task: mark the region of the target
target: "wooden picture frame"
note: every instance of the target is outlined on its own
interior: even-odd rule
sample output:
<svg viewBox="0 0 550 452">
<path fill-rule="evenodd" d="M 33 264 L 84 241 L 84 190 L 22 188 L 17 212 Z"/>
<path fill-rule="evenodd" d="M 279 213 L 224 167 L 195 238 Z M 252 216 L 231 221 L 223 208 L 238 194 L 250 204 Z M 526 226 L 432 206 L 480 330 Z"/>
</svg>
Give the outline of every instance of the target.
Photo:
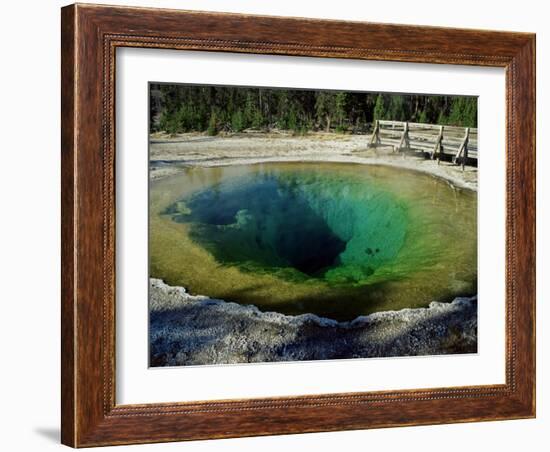
<svg viewBox="0 0 550 452">
<path fill-rule="evenodd" d="M 359 429 L 397 426 L 528 418 L 535 417 L 535 38 L 534 34 L 290 18 L 270 17 L 76 4 L 62 8 L 62 370 L 62 443 L 75 447 Z M 189 402 L 122 406 L 115 403 L 115 101 L 115 51 L 119 46 L 337 58 L 502 67 L 506 69 L 506 384 L 499 385 L 355 393 L 206 402 Z"/>
</svg>

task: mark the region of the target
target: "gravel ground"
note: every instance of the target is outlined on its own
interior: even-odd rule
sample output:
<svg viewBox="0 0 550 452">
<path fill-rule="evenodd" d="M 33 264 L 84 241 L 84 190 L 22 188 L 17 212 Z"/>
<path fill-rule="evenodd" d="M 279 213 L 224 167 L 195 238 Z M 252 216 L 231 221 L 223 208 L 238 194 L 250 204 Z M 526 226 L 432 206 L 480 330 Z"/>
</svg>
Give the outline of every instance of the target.
<svg viewBox="0 0 550 452">
<path fill-rule="evenodd" d="M 391 148 L 385 147 L 366 149 L 370 136 L 366 135 L 345 135 L 316 133 L 306 136 L 297 136 L 278 134 L 242 134 L 234 136 L 212 137 L 196 134 L 182 134 L 174 137 L 152 136 L 150 140 L 150 156 L 151 178 L 156 179 L 177 173 L 184 167 L 195 166 L 220 166 L 266 162 L 310 161 L 341 162 L 388 165 L 424 172 L 444 179 L 458 187 L 477 190 L 477 168 L 467 166 L 463 172 L 460 167 L 447 162 L 438 163 L 424 157 L 422 153 L 407 156 L 393 152 Z"/>
<path fill-rule="evenodd" d="M 183 287 L 172 287 L 157 279 L 150 279 L 150 361 L 152 366 L 166 366 L 239 363 L 403 356 L 436 355 L 455 353 L 477 353 L 477 298 L 457 298 L 451 303 L 432 302 L 427 308 L 405 309 L 398 311 L 387 311 L 359 317 L 349 322 L 339 322 L 310 314 L 290 316 L 272 312 L 261 312 L 257 307 L 250 305 L 246 306 L 200 296 L 189 295 Z"/>
</svg>

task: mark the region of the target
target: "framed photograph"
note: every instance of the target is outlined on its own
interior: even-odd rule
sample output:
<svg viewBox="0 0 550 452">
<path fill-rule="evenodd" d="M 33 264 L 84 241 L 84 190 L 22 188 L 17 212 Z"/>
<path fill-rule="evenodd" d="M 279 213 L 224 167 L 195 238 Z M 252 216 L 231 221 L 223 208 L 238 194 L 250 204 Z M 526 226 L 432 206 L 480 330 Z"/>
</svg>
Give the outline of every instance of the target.
<svg viewBox="0 0 550 452">
<path fill-rule="evenodd" d="M 535 417 L 535 38 L 534 34 L 75 4 L 62 8 L 62 443 L 77 447 L 526 418 Z"/>
</svg>

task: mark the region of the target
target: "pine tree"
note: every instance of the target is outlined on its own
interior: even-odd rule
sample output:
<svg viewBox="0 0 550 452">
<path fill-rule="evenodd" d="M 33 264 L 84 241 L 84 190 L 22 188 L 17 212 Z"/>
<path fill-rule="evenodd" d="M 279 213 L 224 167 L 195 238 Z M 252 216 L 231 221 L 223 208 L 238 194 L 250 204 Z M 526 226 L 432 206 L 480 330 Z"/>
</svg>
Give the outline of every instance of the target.
<svg viewBox="0 0 550 452">
<path fill-rule="evenodd" d="M 406 114 L 405 107 L 405 101 L 404 96 L 400 95 L 391 95 L 387 115 L 391 120 L 398 121 L 404 121 L 408 119 L 408 115 Z"/>
<path fill-rule="evenodd" d="M 381 119 L 385 119 L 385 105 L 384 99 L 382 94 L 378 94 L 375 105 L 373 113 L 373 121 L 379 120 Z"/>
<path fill-rule="evenodd" d="M 233 132 L 241 132 L 245 127 L 244 121 L 244 117 L 243 113 L 239 110 L 235 111 L 237 112 L 234 112 L 231 118 L 231 128 Z"/>
<path fill-rule="evenodd" d="M 330 131 L 331 124 L 335 101 L 334 93 L 328 92 L 320 91 L 316 93 L 315 100 L 315 116 L 320 126 L 324 126 L 326 132 Z"/>
<path fill-rule="evenodd" d="M 208 127 L 207 131 L 208 135 L 213 136 L 217 135 L 218 131 L 217 127 L 217 123 L 216 112 L 212 111 L 210 118 Z"/>
<path fill-rule="evenodd" d="M 473 97 L 466 97 L 462 96 L 454 99 L 451 105 L 451 109 L 449 117 L 449 123 L 453 125 L 467 127 L 475 127 L 477 124 L 477 98 Z"/>
<path fill-rule="evenodd" d="M 338 122 L 337 131 L 342 132 L 346 130 L 345 123 L 346 117 L 347 97 L 347 93 L 343 92 L 339 92 L 335 94 L 334 106 L 335 112 L 334 116 Z"/>
<path fill-rule="evenodd" d="M 422 110 L 420 113 L 418 120 L 419 123 L 428 123 L 428 116 L 425 110 Z"/>
</svg>

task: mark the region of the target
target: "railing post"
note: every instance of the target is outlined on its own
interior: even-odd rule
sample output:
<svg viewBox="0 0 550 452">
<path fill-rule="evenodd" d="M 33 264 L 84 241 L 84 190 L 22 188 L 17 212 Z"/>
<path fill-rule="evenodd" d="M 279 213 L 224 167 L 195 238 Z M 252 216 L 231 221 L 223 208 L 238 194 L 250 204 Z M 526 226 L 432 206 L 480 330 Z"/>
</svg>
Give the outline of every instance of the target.
<svg viewBox="0 0 550 452">
<path fill-rule="evenodd" d="M 409 129 L 408 122 L 404 122 L 403 128 L 403 132 L 398 147 L 399 151 L 400 150 L 404 147 L 405 147 L 410 150 Z"/>
<path fill-rule="evenodd" d="M 377 120 L 375 120 L 375 125 L 370 142 L 368 147 L 375 146 L 381 143 L 381 141 L 379 135 L 379 121 Z"/>
<path fill-rule="evenodd" d="M 470 129 L 469 127 L 465 129 L 467 130 L 466 131 L 464 143 L 464 147 L 462 163 L 462 170 L 464 171 L 465 166 L 467 158 L 468 158 L 468 146 Z"/>
<path fill-rule="evenodd" d="M 442 148 L 443 130 L 443 126 L 441 125 L 439 129 L 439 133 L 437 137 L 435 142 L 434 147 L 432 154 L 432 159 L 433 161 L 436 157 L 436 153 L 437 154 L 438 164 L 439 166 L 442 151 L 441 146 Z"/>
<path fill-rule="evenodd" d="M 461 144 L 453 160 L 453 162 L 457 165 L 459 157 L 461 159 L 460 162 L 462 167 L 462 171 L 464 168 L 467 156 L 467 148 L 469 136 L 469 128 L 466 128 L 466 130 L 465 135 Z"/>
</svg>

